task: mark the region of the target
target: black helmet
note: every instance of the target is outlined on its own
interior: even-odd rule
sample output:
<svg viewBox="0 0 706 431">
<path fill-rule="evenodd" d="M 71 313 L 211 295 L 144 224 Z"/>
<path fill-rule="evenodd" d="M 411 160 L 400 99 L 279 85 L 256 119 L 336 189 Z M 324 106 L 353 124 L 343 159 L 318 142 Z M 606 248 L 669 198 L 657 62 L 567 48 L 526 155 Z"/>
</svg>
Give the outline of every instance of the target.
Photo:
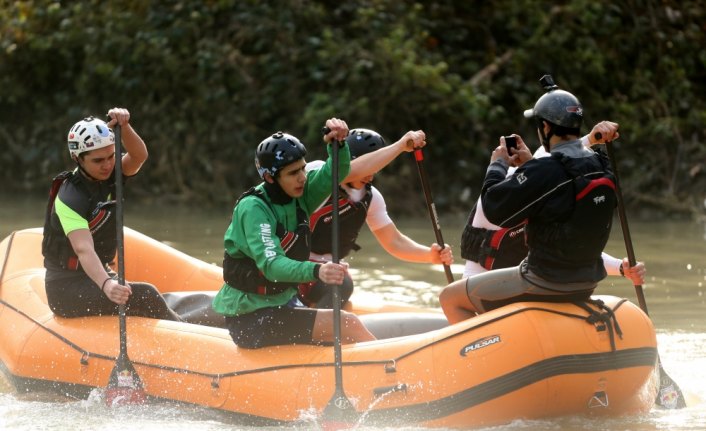
<svg viewBox="0 0 706 431">
<path fill-rule="evenodd" d="M 545 120 L 555 125 L 570 129 L 580 129 L 583 119 L 583 110 L 580 101 L 572 94 L 566 91 L 558 89 L 550 75 L 545 75 L 539 80 L 547 92 L 539 98 L 533 108 L 524 111 L 525 118 L 534 118 L 539 127 L 541 120 Z"/>
<path fill-rule="evenodd" d="M 261 142 L 256 149 L 256 156 L 255 161 L 256 167 L 261 178 L 268 172 L 273 178 L 281 168 L 293 162 L 303 158 L 306 154 L 306 148 L 297 138 L 289 134 L 279 131 Z"/>
<path fill-rule="evenodd" d="M 378 133 L 369 129 L 358 128 L 350 131 L 348 137 L 346 138 L 346 142 L 349 146 L 351 155 L 351 160 L 363 155 L 377 150 L 386 146 L 386 143 L 383 137 Z"/>
</svg>

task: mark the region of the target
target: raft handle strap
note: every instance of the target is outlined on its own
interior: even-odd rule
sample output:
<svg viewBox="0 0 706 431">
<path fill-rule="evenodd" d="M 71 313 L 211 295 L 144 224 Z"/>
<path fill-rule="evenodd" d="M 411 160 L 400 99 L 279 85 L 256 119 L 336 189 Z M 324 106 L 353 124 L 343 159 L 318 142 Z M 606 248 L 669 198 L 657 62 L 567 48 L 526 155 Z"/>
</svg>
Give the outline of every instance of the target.
<svg viewBox="0 0 706 431">
<path fill-rule="evenodd" d="M 211 385 L 212 389 L 219 389 L 220 387 L 220 375 L 217 375 L 212 378 Z"/>
<path fill-rule="evenodd" d="M 613 310 L 606 306 L 602 300 L 590 298 L 584 301 L 577 301 L 573 303 L 590 314 L 584 319 L 590 324 L 595 325 L 598 331 L 608 330 L 612 352 L 617 350 L 615 343 L 615 335 L 616 333 L 621 340 L 623 334 L 614 312 Z M 591 304 L 599 309 L 598 311 L 587 304 Z"/>
</svg>

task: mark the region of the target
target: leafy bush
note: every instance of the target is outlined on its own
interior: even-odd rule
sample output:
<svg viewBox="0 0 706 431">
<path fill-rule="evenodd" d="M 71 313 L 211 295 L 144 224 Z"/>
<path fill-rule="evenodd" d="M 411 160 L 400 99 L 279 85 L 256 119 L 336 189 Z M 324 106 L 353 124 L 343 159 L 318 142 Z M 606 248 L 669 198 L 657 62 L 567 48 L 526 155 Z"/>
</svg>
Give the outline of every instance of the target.
<svg viewBox="0 0 706 431">
<path fill-rule="evenodd" d="M 87 114 L 102 115 L 112 106 L 125 106 L 132 112 L 132 123 L 148 144 L 151 158 L 129 193 L 154 198 L 215 204 L 231 203 L 238 194 L 258 180 L 252 163 L 255 145 L 273 131 L 286 130 L 304 140 L 314 158 L 324 155 L 319 129 L 328 116 L 344 118 L 351 127 L 370 127 L 394 141 L 409 129 L 424 129 L 428 136 L 427 165 L 437 205 L 444 211 L 467 211 L 477 195 L 491 151 L 500 135 L 517 132 L 536 145 L 536 134 L 520 114 L 542 94 L 537 82 L 542 73 L 552 73 L 560 86 L 575 93 L 583 102 L 589 126 L 603 118 L 621 122 L 622 137 L 616 149 L 628 204 L 647 203 L 662 210 L 689 213 L 703 211 L 706 150 L 703 144 L 706 109 L 703 102 L 706 54 L 703 2 L 666 0 L 535 2 L 530 0 L 397 2 L 379 0 L 327 1 L 188 0 L 171 2 L 26 0 L 0 8 L 0 138 L 6 151 L 0 152 L 4 190 L 45 191 L 51 175 L 70 165 L 64 139 L 69 126 Z M 395 161 L 377 179 L 391 209 L 425 211 L 412 156 Z"/>
</svg>

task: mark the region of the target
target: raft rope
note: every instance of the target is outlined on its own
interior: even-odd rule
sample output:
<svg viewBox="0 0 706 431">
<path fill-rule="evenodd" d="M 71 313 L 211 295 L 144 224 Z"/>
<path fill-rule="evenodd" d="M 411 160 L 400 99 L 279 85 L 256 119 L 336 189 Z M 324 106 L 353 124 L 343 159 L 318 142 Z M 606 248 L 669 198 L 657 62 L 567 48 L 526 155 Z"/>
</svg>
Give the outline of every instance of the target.
<svg viewBox="0 0 706 431">
<path fill-rule="evenodd" d="M 448 339 L 494 323 L 516 314 L 528 311 L 540 311 L 552 314 L 556 314 L 566 317 L 575 318 L 586 321 L 593 324 L 592 320 L 597 318 L 590 317 L 597 312 L 595 310 L 585 305 L 581 305 L 573 303 L 586 311 L 590 314 L 588 316 L 548 309 L 541 307 L 528 307 L 513 311 L 513 312 L 499 316 L 468 328 L 465 330 L 437 340 L 412 350 L 399 356 L 394 360 L 392 360 L 393 363 L 409 356 L 432 345 L 440 343 Z M 618 309 L 627 299 L 621 299 L 613 310 L 603 304 L 601 300 L 595 300 L 601 302 L 603 308 L 612 314 L 615 325 L 618 329 L 619 333 L 622 339 L 622 332 L 617 324 L 617 320 L 612 312 Z M 615 350 L 614 344 L 612 341 L 612 349 Z M 388 372 L 394 372 L 394 370 L 385 370 Z"/>
<path fill-rule="evenodd" d="M 596 326 L 598 330 L 605 330 L 605 326 L 609 330 L 612 352 L 616 349 L 614 337 L 614 331 L 622 339 L 622 333 L 615 316 L 614 311 L 628 300 L 622 299 L 613 310 L 608 307 L 600 300 L 587 300 L 604 312 L 597 311 L 585 303 L 573 303 L 588 313 L 588 316 L 548 309 L 540 307 L 528 307 L 511 312 L 483 322 L 461 331 L 425 344 L 400 355 L 395 358 L 376 360 L 349 362 L 343 362 L 342 365 L 350 366 L 357 366 L 379 364 L 385 366 L 385 373 L 394 373 L 397 369 L 398 362 L 430 347 L 466 333 L 491 324 L 516 314 L 528 311 L 540 311 L 583 320 Z M 132 360 L 133 364 L 176 373 L 197 375 L 210 378 L 212 387 L 216 389 L 220 387 L 219 382 L 223 378 L 288 369 L 303 368 L 332 367 L 334 363 L 287 364 L 225 373 L 211 373 L 164 365 L 141 362 Z M 81 354 L 80 362 L 81 366 L 87 366 L 90 358 L 104 359 L 113 362 L 118 358 L 112 356 L 91 352 L 83 348 L 57 332 L 47 327 L 23 311 L 4 300 L 0 299 L 0 303 L 33 323 Z M 14 235 L 14 231 L 10 237 L 0 272 L 0 282 L 2 282 Z"/>
<path fill-rule="evenodd" d="M 615 343 L 615 335 L 616 333 L 621 340 L 623 334 L 616 317 L 613 309 L 608 308 L 603 301 L 599 299 L 587 299 L 589 300 L 578 302 L 574 302 L 574 304 L 582 308 L 590 314 L 586 319 L 587 322 L 593 325 L 600 331 L 608 330 L 609 337 L 611 345 L 611 351 L 615 352 L 617 349 Z M 623 299 L 616 305 L 615 310 L 627 300 Z M 603 312 L 594 309 L 588 305 L 589 303 L 593 305 Z"/>
<path fill-rule="evenodd" d="M 622 338 L 622 333 L 613 312 L 627 300 L 623 299 L 612 310 L 599 300 L 589 301 L 605 312 L 601 313 L 586 304 L 573 303 L 588 312 L 588 316 L 548 309 L 540 307 L 529 307 L 520 309 L 470 327 L 462 331 L 436 340 L 413 349 L 394 358 L 376 360 L 349 362 L 343 362 L 347 367 L 379 364 L 385 366 L 385 373 L 394 373 L 397 369 L 397 365 L 400 361 L 432 346 L 474 330 L 491 324 L 519 313 L 530 311 L 540 311 L 583 320 L 595 325 L 600 322 L 609 328 L 612 352 L 616 349 L 613 330 Z M 133 364 L 151 368 L 183 374 L 197 375 L 210 378 L 212 387 L 218 390 L 220 380 L 224 378 L 289 369 L 302 368 L 333 367 L 333 363 L 288 364 L 222 373 L 211 373 L 164 365 L 148 363 L 132 360 Z M 87 367 L 89 358 L 94 358 L 115 361 L 116 357 L 88 351 L 35 319 L 16 307 L 0 299 L 0 303 L 24 317 L 81 354 L 80 364 Z M 606 330 L 600 324 L 596 326 L 598 330 Z"/>
<path fill-rule="evenodd" d="M 115 357 L 90 352 L 85 350 L 62 335 L 51 329 L 43 325 L 43 324 L 16 307 L 10 304 L 4 300 L 0 299 L 0 303 L 22 316 L 31 321 L 75 350 L 82 354 L 81 361 L 81 365 L 88 365 L 88 357 L 94 357 L 102 359 L 106 359 L 115 360 Z"/>
</svg>

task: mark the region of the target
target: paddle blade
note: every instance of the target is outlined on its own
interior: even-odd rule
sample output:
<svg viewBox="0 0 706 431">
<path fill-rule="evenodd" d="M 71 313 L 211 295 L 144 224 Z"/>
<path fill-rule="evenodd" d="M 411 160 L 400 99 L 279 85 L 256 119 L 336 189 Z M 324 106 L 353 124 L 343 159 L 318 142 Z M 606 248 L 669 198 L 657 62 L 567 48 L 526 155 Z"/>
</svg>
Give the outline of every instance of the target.
<svg viewBox="0 0 706 431">
<path fill-rule="evenodd" d="M 664 370 L 660 360 L 659 367 L 660 385 L 656 401 L 657 405 L 666 409 L 680 409 L 686 407 L 686 401 L 679 387 Z"/>
<path fill-rule="evenodd" d="M 321 425 L 322 429 L 326 431 L 335 431 L 354 428 L 360 418 L 358 413 L 348 399 L 342 390 L 337 390 L 332 398 L 324 409 L 322 416 Z"/>
<path fill-rule="evenodd" d="M 122 353 L 118 358 L 110 376 L 109 382 L 105 392 L 105 397 L 106 405 L 110 407 L 115 407 L 123 405 L 142 404 L 146 402 L 146 395 L 141 380 L 138 375 L 131 362 Z"/>
<path fill-rule="evenodd" d="M 146 403 L 146 395 L 144 390 L 125 387 L 118 387 L 114 388 L 107 388 L 105 392 L 105 402 L 108 407 L 118 407 L 128 405 L 140 405 Z"/>
</svg>

